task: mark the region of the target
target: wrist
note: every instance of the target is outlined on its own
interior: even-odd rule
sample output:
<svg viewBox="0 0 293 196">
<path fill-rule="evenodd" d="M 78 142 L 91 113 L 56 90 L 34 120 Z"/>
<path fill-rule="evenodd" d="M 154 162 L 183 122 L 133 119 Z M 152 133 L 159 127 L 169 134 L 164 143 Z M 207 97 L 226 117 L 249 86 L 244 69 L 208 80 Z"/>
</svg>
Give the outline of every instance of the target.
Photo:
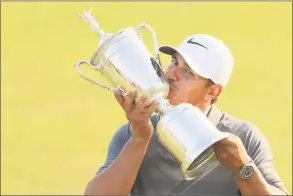
<svg viewBox="0 0 293 196">
<path fill-rule="evenodd" d="M 247 155 L 247 156 L 242 157 L 236 161 L 234 161 L 233 168 L 232 166 L 230 170 L 234 173 L 236 173 L 240 171 L 243 167 L 244 166 L 250 162 L 252 161 L 251 157 Z"/>
<path fill-rule="evenodd" d="M 147 123 L 135 123 L 137 124 L 131 123 L 131 125 L 132 137 L 134 141 L 138 144 L 144 144 L 149 142 L 153 134 L 153 126 L 151 122 L 150 121 Z"/>
<path fill-rule="evenodd" d="M 132 135 L 131 140 L 135 145 L 139 147 L 140 146 L 147 146 L 149 144 L 150 138 L 143 138 L 135 136 L 133 136 Z"/>
<path fill-rule="evenodd" d="M 243 165 L 237 172 L 234 172 L 234 176 L 237 178 L 245 180 L 251 178 L 256 171 L 257 168 L 256 167 L 252 159 L 250 161 L 244 164 Z"/>
<path fill-rule="evenodd" d="M 153 126 L 152 125 L 151 121 L 146 121 L 148 122 L 130 122 L 130 125 L 132 129 L 137 130 L 148 129 Z"/>
<path fill-rule="evenodd" d="M 252 175 L 248 178 L 243 178 L 237 177 L 235 176 L 234 180 L 237 186 L 240 190 L 243 196 L 244 195 L 250 195 L 254 194 L 269 195 L 271 194 L 271 188 L 269 184 L 265 181 L 261 173 L 255 165 L 254 166 L 254 171 Z"/>
</svg>

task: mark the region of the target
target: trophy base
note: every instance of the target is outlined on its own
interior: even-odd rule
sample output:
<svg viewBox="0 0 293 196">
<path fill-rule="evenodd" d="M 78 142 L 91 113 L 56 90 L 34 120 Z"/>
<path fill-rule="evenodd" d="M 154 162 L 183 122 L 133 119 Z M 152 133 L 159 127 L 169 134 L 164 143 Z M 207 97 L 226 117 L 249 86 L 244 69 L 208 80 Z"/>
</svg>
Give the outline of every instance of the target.
<svg viewBox="0 0 293 196">
<path fill-rule="evenodd" d="M 184 160 L 182 163 L 182 167 L 181 174 L 185 180 L 198 180 L 203 177 L 219 165 L 219 163 L 216 157 L 215 153 L 213 149 L 213 146 L 211 146 L 205 150 L 197 157 L 192 157 L 192 156 L 188 159 Z M 188 168 L 185 171 L 184 168 L 183 170 L 184 166 Z M 193 160 L 195 161 L 190 161 L 188 160 Z"/>
</svg>

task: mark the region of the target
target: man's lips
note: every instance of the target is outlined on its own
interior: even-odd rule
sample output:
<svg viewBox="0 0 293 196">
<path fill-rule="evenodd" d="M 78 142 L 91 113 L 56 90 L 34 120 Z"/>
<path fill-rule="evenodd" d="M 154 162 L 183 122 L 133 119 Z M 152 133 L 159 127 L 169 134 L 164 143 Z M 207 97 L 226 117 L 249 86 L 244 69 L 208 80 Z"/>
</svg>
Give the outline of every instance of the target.
<svg viewBox="0 0 293 196">
<path fill-rule="evenodd" d="M 171 85 L 170 84 L 169 90 L 169 94 L 174 94 L 175 90 L 175 87 Z"/>
<path fill-rule="evenodd" d="M 171 84 L 170 83 L 169 88 L 170 90 L 174 91 L 175 90 L 175 86 Z"/>
</svg>

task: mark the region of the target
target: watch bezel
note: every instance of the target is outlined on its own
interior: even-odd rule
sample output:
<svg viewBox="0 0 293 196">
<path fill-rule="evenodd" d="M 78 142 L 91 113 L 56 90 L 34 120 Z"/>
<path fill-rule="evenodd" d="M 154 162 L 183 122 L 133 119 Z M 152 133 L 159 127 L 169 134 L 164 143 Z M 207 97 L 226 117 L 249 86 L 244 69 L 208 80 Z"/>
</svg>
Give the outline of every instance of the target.
<svg viewBox="0 0 293 196">
<path fill-rule="evenodd" d="M 254 171 L 254 167 L 251 165 L 247 165 L 242 169 L 241 174 L 241 178 L 243 179 L 247 179 L 251 177 L 253 175 Z"/>
<path fill-rule="evenodd" d="M 243 166 L 238 173 L 238 175 L 236 175 L 242 179 L 246 179 L 250 178 L 253 174 L 255 170 L 255 169 L 252 159 L 251 161 Z"/>
</svg>

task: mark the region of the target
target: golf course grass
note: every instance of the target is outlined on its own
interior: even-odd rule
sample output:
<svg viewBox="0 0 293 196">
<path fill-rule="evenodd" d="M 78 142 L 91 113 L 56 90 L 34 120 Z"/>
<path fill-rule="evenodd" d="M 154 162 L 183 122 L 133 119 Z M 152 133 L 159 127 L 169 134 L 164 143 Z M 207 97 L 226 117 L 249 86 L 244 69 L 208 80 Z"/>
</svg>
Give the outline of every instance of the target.
<svg viewBox="0 0 293 196">
<path fill-rule="evenodd" d="M 177 45 L 187 36 L 197 33 L 211 34 L 223 40 L 230 47 L 235 59 L 235 68 L 232 76 L 217 105 L 225 111 L 241 119 L 250 121 L 257 125 L 269 141 L 275 160 L 276 169 L 287 186 L 288 191 L 292 194 L 292 102 L 292 14 L 290 2 L 245 2 L 162 2 L 158 3 L 152 2 L 133 3 L 129 2 L 85 2 L 2 2 L 1 11 L 1 155 L 1 194 L 82 194 L 87 183 L 104 162 L 109 142 L 113 134 L 126 119 L 112 93 L 79 77 L 73 65 L 79 60 L 90 58 L 97 46 L 99 38 L 90 28 L 89 24 L 75 13 L 90 9 L 104 31 L 112 33 L 128 26 L 135 26 L 142 22 L 146 22 L 151 25 L 156 33 L 159 44 L 172 44 Z M 153 52 L 153 45 L 151 34 L 144 28 L 141 33 L 148 48 Z M 98 72 L 90 74 L 100 81 L 107 82 Z M 161 55 L 162 61 L 165 65 L 168 60 L 167 55 Z"/>
</svg>

